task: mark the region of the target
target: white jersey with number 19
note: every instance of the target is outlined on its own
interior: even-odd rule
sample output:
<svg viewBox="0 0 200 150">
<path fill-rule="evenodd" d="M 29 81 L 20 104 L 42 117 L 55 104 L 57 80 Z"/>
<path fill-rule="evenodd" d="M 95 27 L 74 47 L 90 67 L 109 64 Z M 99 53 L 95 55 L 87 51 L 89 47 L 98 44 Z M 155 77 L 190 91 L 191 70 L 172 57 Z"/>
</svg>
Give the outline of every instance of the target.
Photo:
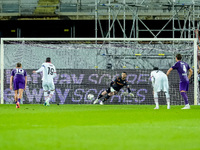
<svg viewBox="0 0 200 150">
<path fill-rule="evenodd" d="M 52 82 L 54 77 L 56 76 L 56 71 L 55 66 L 51 63 L 45 62 L 47 63 L 43 63 L 41 67 L 41 68 L 36 71 L 38 73 L 39 72 L 43 72 L 43 77 L 42 78 L 43 82 Z"/>
</svg>

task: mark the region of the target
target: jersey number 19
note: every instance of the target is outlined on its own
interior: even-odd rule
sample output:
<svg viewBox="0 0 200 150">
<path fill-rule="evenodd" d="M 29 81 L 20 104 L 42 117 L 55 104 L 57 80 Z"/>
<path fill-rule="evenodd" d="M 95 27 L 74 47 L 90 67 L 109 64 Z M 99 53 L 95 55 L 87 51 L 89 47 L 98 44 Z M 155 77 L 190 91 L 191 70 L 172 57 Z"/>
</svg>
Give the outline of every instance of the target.
<svg viewBox="0 0 200 150">
<path fill-rule="evenodd" d="M 54 71 L 54 68 L 48 67 L 48 75 L 51 74 L 49 75 L 53 75 Z"/>
</svg>

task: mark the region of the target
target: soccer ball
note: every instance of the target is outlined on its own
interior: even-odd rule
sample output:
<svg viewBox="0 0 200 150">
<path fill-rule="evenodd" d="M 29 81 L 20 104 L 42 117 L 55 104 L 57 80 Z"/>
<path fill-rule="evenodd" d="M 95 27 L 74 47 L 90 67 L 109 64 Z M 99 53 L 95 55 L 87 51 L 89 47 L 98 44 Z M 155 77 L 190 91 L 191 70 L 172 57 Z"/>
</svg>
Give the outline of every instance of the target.
<svg viewBox="0 0 200 150">
<path fill-rule="evenodd" d="M 87 98 L 90 100 L 93 100 L 94 96 L 93 94 L 88 94 Z"/>
</svg>

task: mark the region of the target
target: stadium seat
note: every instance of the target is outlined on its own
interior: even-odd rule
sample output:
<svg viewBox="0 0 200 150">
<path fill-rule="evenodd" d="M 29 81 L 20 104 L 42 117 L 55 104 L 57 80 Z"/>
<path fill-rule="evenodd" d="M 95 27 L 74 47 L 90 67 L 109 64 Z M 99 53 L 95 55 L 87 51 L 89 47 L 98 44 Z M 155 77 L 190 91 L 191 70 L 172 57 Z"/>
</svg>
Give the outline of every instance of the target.
<svg viewBox="0 0 200 150">
<path fill-rule="evenodd" d="M 38 4 L 34 12 L 35 15 L 40 15 L 44 14 L 47 15 L 51 15 L 55 14 L 56 10 L 57 9 L 59 4 L 59 0 L 39 0 L 38 3 Z"/>
<path fill-rule="evenodd" d="M 6 0 L 2 1 L 2 13 L 18 13 L 19 11 L 19 4 L 18 0 L 7 0 L 5 1 Z"/>
<path fill-rule="evenodd" d="M 29 1 L 25 0 L 21 0 L 21 14 L 24 15 L 29 15 L 34 13 L 32 12 L 34 12 L 38 2 L 38 0 L 27 0 Z"/>
</svg>

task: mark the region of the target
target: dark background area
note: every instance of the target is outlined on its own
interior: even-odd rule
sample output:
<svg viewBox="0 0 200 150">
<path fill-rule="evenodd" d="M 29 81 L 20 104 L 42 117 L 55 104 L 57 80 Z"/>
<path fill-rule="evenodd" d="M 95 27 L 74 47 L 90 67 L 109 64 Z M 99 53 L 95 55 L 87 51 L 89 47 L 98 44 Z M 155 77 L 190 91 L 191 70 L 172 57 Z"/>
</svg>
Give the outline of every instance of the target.
<svg viewBox="0 0 200 150">
<path fill-rule="evenodd" d="M 95 21 L 93 20 L 85 21 L 87 20 L 79 20 L 75 21 L 69 20 L 1 20 L 0 23 L 0 37 L 17 37 L 17 29 L 21 29 L 21 33 L 20 37 L 74 37 L 72 36 L 79 37 L 95 37 Z M 144 23 L 151 29 L 156 29 L 160 30 L 169 20 L 143 20 Z M 123 33 L 118 23 L 116 21 L 115 23 L 115 37 L 123 37 Z M 158 38 L 172 38 L 172 31 L 162 31 Z M 139 38 L 149 38 L 153 37 L 151 33 L 148 31 L 140 31 L 139 34 Z M 127 19 L 126 24 L 126 33 L 129 38 L 130 35 L 131 28 L 132 26 L 132 21 Z M 100 22 L 104 33 L 104 37 L 107 33 L 108 29 L 108 21 L 106 20 Z M 172 22 L 170 22 L 165 29 L 172 29 Z M 176 38 L 180 37 L 180 31 L 176 31 L 175 36 Z M 139 29 L 147 29 L 141 24 L 143 23 L 139 23 Z M 101 34 L 100 29 L 98 24 L 98 37 L 102 37 Z M 155 31 L 152 33 L 156 34 L 160 31 Z M 175 24 L 175 28 L 178 28 L 178 24 Z M 123 20 L 121 20 L 121 23 L 123 27 Z M 181 23 L 182 27 L 183 25 L 183 20 Z"/>
</svg>

